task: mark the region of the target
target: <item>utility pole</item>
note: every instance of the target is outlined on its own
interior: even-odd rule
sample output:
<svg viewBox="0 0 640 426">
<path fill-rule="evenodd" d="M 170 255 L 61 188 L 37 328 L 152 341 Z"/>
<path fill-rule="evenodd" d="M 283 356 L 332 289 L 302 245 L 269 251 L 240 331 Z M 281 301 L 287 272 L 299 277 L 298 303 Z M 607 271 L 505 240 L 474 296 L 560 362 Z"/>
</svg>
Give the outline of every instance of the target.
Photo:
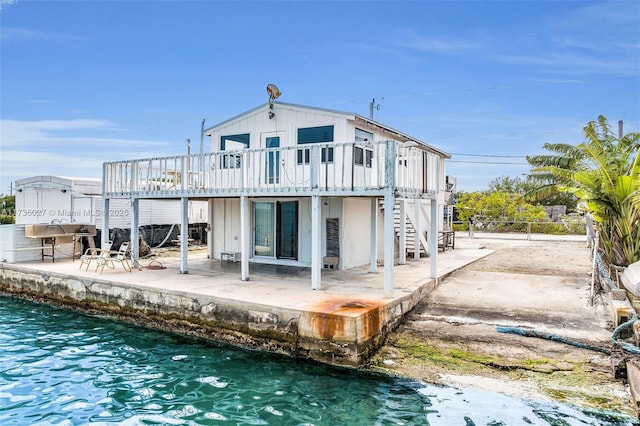
<svg viewBox="0 0 640 426">
<path fill-rule="evenodd" d="M 200 142 L 200 155 L 204 154 L 204 134 L 205 122 L 205 118 L 203 118 L 201 123 Z"/>
<path fill-rule="evenodd" d="M 621 139 L 622 139 L 623 135 L 623 120 L 619 120 L 618 123 L 618 138 Z"/>
<path fill-rule="evenodd" d="M 381 106 L 378 102 L 378 104 L 375 103 L 375 98 L 373 98 L 370 103 L 369 106 L 369 118 L 372 120 L 374 120 L 374 109 L 379 111 Z M 384 100 L 384 98 L 381 98 L 381 100 Z"/>
</svg>

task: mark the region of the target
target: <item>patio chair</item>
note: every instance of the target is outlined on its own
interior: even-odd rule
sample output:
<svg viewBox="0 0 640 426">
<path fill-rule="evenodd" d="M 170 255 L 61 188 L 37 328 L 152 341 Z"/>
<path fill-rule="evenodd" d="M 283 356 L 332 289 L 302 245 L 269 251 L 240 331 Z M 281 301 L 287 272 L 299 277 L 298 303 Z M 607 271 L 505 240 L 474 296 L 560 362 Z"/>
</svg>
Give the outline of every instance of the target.
<svg viewBox="0 0 640 426">
<path fill-rule="evenodd" d="M 108 256 L 104 257 L 100 257 L 97 261 L 96 273 L 100 268 L 100 274 L 102 274 L 105 266 L 114 269 L 115 267 L 115 262 L 120 263 L 125 271 L 130 272 L 132 271 L 132 269 L 127 258 L 127 253 L 129 249 L 129 241 L 122 243 L 115 257 Z M 109 251 L 108 253 L 113 253 L 113 251 Z"/>
<path fill-rule="evenodd" d="M 86 250 L 84 254 L 80 256 L 80 264 L 79 268 L 80 270 L 85 263 L 87 272 L 92 261 L 97 260 L 102 257 L 109 257 L 112 244 L 112 241 L 107 241 L 104 247 L 102 248 L 91 247 Z"/>
</svg>

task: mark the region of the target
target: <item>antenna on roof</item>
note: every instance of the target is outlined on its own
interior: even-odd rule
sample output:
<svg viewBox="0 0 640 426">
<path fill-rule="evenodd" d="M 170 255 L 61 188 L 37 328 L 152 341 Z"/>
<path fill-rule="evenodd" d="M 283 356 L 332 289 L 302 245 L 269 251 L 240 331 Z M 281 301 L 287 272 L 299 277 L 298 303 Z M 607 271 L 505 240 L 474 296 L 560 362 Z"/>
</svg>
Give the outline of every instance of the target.
<svg viewBox="0 0 640 426">
<path fill-rule="evenodd" d="M 268 84 L 266 89 L 268 94 L 269 94 L 269 108 L 270 110 L 268 114 L 270 120 L 271 119 L 276 115 L 273 111 L 274 102 L 279 96 L 280 98 L 281 93 L 277 86 L 274 84 Z"/>
<path fill-rule="evenodd" d="M 374 120 L 374 109 L 379 111 L 381 106 L 378 102 L 378 104 L 375 104 L 375 98 L 373 98 L 369 105 L 369 118 L 372 120 Z M 383 96 L 380 100 L 384 100 Z"/>
</svg>

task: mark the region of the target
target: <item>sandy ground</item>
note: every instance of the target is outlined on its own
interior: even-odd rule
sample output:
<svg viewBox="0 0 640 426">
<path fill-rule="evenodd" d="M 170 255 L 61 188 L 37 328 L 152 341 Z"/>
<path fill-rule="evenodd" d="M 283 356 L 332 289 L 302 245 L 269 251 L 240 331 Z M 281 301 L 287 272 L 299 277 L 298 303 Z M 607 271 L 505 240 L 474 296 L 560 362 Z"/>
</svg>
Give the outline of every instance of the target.
<svg viewBox="0 0 640 426">
<path fill-rule="evenodd" d="M 496 252 L 454 273 L 440 282 L 438 286 L 409 316 L 396 332 L 390 335 L 385 346 L 371 361 L 371 369 L 415 378 L 426 382 L 456 386 L 481 388 L 510 395 L 555 400 L 582 406 L 611 409 L 633 415 L 629 390 L 622 381 L 614 379 L 609 355 L 550 340 L 497 332 L 497 326 L 518 327 L 523 330 L 536 330 L 595 347 L 609 348 L 613 325 L 606 299 L 600 299 L 593 307 L 590 303 L 590 255 L 584 242 L 487 240 L 473 240 Z"/>
</svg>

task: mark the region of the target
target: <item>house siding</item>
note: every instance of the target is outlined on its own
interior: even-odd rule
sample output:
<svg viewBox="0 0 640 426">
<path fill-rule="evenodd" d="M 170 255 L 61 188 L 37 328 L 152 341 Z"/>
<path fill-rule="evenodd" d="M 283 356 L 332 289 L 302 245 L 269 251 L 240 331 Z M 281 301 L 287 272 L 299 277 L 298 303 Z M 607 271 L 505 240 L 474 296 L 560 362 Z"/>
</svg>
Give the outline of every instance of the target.
<svg viewBox="0 0 640 426">
<path fill-rule="evenodd" d="M 346 198 L 343 202 L 342 241 L 343 253 L 341 261 L 341 268 L 346 269 L 368 264 L 370 260 L 371 234 L 371 201 L 367 198 Z"/>
<path fill-rule="evenodd" d="M 275 114 L 273 119 L 268 118 L 269 107 L 265 106 L 254 111 L 249 115 L 240 117 L 213 128 L 207 133 L 211 138 L 211 152 L 220 152 L 220 140 L 221 136 L 244 133 L 250 133 L 250 148 L 266 148 L 263 135 L 268 134 L 277 134 L 282 137 L 281 147 L 297 145 L 297 130 L 301 128 L 334 125 L 334 142 L 351 142 L 355 140 L 355 127 L 361 128 L 374 134 L 374 141 L 389 140 L 389 136 L 361 124 L 357 126 L 351 115 L 327 112 L 323 110 L 304 109 L 287 105 L 281 105 L 276 103 L 273 110 Z"/>
</svg>

